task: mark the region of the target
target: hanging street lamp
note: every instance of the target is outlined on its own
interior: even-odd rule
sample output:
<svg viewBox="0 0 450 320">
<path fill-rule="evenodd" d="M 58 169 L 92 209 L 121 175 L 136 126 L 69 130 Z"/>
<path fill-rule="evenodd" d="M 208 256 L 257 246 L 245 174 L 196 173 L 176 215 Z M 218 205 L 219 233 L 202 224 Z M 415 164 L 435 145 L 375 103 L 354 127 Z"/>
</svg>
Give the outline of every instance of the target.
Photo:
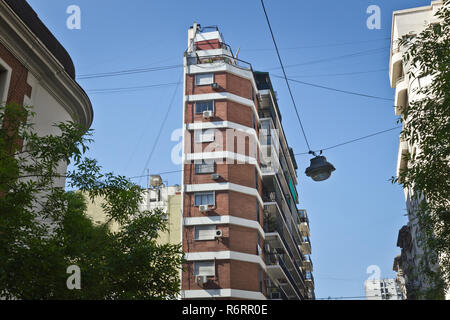
<svg viewBox="0 0 450 320">
<path fill-rule="evenodd" d="M 319 156 L 317 156 L 315 152 L 311 151 L 309 153 L 315 156 L 315 157 L 311 159 L 311 165 L 305 170 L 305 174 L 310 177 L 315 181 L 322 181 L 326 180 L 330 177 L 332 172 L 336 170 L 334 166 L 326 160 L 326 157 L 321 155 L 322 151 L 321 150 Z"/>
</svg>

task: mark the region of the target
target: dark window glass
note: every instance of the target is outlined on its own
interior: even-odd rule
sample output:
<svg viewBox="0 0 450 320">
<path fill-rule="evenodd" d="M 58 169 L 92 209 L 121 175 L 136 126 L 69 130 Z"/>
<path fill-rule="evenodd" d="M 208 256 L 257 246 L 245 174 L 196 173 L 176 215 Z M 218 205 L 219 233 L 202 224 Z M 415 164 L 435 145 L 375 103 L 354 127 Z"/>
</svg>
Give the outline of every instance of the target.
<svg viewBox="0 0 450 320">
<path fill-rule="evenodd" d="M 199 101 L 195 103 L 195 112 L 196 114 L 200 114 L 207 110 L 214 111 L 214 104 L 212 100 L 208 100 L 210 101 Z"/>
</svg>

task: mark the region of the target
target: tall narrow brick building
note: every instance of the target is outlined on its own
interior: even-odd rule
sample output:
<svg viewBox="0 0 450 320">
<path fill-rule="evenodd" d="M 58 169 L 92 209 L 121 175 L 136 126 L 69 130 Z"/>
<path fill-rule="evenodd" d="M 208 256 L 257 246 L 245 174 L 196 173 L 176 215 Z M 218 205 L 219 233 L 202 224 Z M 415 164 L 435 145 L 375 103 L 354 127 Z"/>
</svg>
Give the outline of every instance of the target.
<svg viewBox="0 0 450 320">
<path fill-rule="evenodd" d="M 182 216 L 182 244 L 186 260 L 182 277 L 182 299 L 314 299 L 314 281 L 312 275 L 311 247 L 309 239 L 309 223 L 306 211 L 297 209 L 298 202 L 296 164 L 293 151 L 288 145 L 281 122 L 281 116 L 268 72 L 254 72 L 250 64 L 236 58 L 216 27 L 201 28 L 197 23 L 188 30 L 188 48 L 184 56 L 183 159 Z"/>
</svg>

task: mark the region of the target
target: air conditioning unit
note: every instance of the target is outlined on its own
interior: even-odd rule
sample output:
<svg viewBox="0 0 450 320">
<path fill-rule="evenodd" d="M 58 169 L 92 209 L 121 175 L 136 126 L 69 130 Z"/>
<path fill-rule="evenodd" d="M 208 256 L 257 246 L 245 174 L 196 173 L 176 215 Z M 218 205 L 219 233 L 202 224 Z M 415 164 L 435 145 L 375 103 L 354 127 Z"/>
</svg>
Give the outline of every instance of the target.
<svg viewBox="0 0 450 320">
<path fill-rule="evenodd" d="M 212 82 L 211 87 L 216 90 L 220 88 L 220 85 L 217 83 L 213 83 Z"/>
<path fill-rule="evenodd" d="M 223 233 L 222 230 L 217 229 L 215 232 L 215 238 L 219 238 L 223 237 Z"/>
<path fill-rule="evenodd" d="M 216 173 L 212 173 L 214 174 L 211 174 L 211 179 L 214 180 L 218 180 L 220 177 L 220 175 Z"/>
<path fill-rule="evenodd" d="M 206 110 L 204 111 L 203 112 L 203 118 L 208 119 L 213 117 L 213 111 L 211 110 Z"/>
<path fill-rule="evenodd" d="M 196 276 L 195 278 L 195 282 L 200 286 L 203 286 L 206 282 L 207 284 L 207 276 Z"/>
<path fill-rule="evenodd" d="M 199 211 L 201 212 L 205 212 L 209 211 L 209 206 L 207 205 L 200 205 L 199 207 Z"/>
</svg>

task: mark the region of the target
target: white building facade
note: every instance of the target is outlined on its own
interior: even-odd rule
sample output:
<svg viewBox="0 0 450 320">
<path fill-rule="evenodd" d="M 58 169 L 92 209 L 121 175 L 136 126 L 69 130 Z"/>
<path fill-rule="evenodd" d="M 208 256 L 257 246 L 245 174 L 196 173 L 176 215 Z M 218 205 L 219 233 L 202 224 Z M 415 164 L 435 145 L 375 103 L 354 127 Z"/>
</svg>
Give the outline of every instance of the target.
<svg viewBox="0 0 450 320">
<path fill-rule="evenodd" d="M 442 6 L 443 0 L 434 1 L 428 6 L 395 11 L 393 15 L 389 72 L 391 88 L 395 88 L 395 115 L 402 116 L 404 121 L 403 110 L 411 101 L 418 101 L 424 97 L 418 94 L 419 89 L 429 85 L 433 79 L 429 76 L 420 78 L 412 76 L 419 73 L 404 57 L 405 49 L 399 45 L 399 40 L 406 35 L 418 35 L 431 24 L 439 22 L 435 15 Z M 400 229 L 397 244 L 402 250 L 400 255 L 395 258 L 393 270 L 397 272 L 397 283 L 402 286 L 409 299 L 416 299 L 414 291 L 426 289 L 429 285 L 424 276 L 419 270 L 420 258 L 423 252 L 418 240 L 420 236 L 420 230 L 415 222 L 415 215 L 420 200 L 414 200 L 412 189 L 405 188 L 404 193 L 408 215 L 408 223 Z M 400 177 L 400 172 L 408 166 L 405 156 L 409 153 L 413 158 L 420 153 L 419 147 L 400 138 L 398 154 L 396 175 Z"/>
<path fill-rule="evenodd" d="M 366 298 L 368 300 L 403 300 L 403 296 L 401 291 L 398 285 L 396 279 L 381 279 L 375 280 L 366 280 L 364 283 Z"/>
<path fill-rule="evenodd" d="M 73 121 L 82 125 L 88 130 L 93 120 L 93 110 L 88 96 L 75 80 L 75 69 L 71 58 L 65 49 L 42 22 L 34 11 L 25 0 L 0 0 L 0 105 L 13 103 L 25 106 L 31 106 L 35 115 L 32 119 L 28 119 L 33 125 L 33 129 L 39 136 L 60 134 L 59 129 L 54 127 L 54 123 Z M 66 164 L 61 164 L 60 172 L 63 176 L 66 171 Z M 64 186 L 64 178 L 56 182 L 57 185 Z"/>
</svg>

